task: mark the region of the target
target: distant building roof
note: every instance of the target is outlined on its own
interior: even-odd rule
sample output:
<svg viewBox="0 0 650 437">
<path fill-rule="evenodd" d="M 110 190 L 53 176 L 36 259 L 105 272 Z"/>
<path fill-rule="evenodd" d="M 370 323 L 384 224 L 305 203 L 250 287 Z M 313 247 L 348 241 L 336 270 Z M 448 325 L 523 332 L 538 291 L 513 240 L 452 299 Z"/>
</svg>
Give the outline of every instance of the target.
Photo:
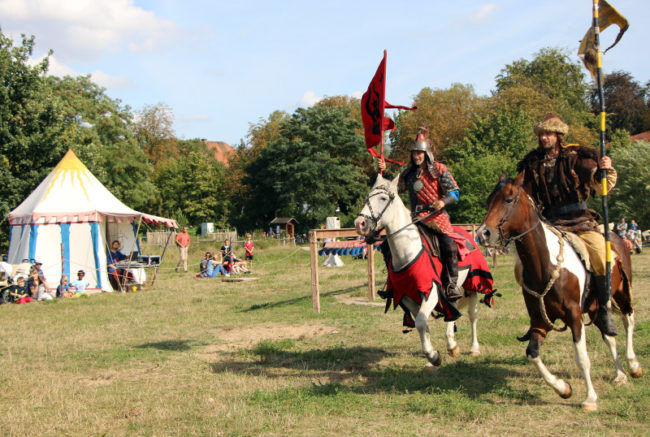
<svg viewBox="0 0 650 437">
<path fill-rule="evenodd" d="M 293 218 L 281 217 L 276 217 L 268 224 L 273 225 L 285 225 L 291 222 L 298 224 L 297 220 Z"/>
<path fill-rule="evenodd" d="M 650 131 L 646 131 L 635 135 L 632 135 L 631 138 L 634 141 L 643 141 L 650 142 Z"/>
<path fill-rule="evenodd" d="M 235 151 L 235 149 L 226 143 L 221 141 L 208 141 L 207 139 L 203 139 L 204 142 L 209 149 L 213 150 L 215 154 L 215 158 L 219 161 L 223 163 L 227 166 L 229 165 L 229 155 Z"/>
</svg>

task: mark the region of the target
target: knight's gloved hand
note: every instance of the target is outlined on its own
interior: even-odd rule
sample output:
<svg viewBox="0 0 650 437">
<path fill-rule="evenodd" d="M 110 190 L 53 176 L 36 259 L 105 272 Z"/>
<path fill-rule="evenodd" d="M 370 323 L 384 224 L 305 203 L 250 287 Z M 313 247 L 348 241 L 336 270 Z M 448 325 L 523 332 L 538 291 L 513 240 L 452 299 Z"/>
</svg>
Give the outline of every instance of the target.
<svg viewBox="0 0 650 437">
<path fill-rule="evenodd" d="M 497 292 L 497 288 L 493 290 L 487 293 L 486 292 L 484 296 L 480 301 L 480 302 L 485 304 L 487 307 L 491 308 L 495 303 L 494 297 L 501 297 L 502 295 L 503 294 Z"/>
</svg>

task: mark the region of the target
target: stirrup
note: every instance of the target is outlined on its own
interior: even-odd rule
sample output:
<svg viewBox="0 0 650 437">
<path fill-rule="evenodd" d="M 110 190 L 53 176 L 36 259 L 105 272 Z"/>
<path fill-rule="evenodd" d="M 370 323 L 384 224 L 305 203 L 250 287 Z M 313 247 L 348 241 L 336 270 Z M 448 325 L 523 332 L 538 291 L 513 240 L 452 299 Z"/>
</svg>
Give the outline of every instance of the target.
<svg viewBox="0 0 650 437">
<path fill-rule="evenodd" d="M 458 300 L 462 298 L 463 296 L 455 285 L 449 284 L 448 283 L 445 293 L 446 298 L 451 302 L 457 301 Z"/>
</svg>

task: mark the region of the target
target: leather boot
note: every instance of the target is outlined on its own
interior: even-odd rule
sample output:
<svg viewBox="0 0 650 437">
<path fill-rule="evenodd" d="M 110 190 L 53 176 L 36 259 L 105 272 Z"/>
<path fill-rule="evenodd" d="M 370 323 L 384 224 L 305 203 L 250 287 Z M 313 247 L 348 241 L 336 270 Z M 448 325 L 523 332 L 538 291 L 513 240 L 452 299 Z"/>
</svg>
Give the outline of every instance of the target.
<svg viewBox="0 0 650 437">
<path fill-rule="evenodd" d="M 441 250 L 442 259 L 444 265 L 442 279 L 445 295 L 450 302 L 454 302 L 462 297 L 462 295 L 459 291 L 457 286 L 458 274 L 458 255 L 456 243 L 450 239 L 452 243 L 445 248 L 445 250 Z M 441 249 L 443 245 L 441 243 Z"/>
<path fill-rule="evenodd" d="M 610 294 L 607 285 L 606 276 L 595 276 L 593 279 L 597 299 L 599 307 L 597 319 L 595 323 L 599 328 L 603 334 L 610 336 L 615 336 L 618 334 L 618 330 L 611 317 L 611 311 L 608 305 L 610 298 Z"/>
</svg>

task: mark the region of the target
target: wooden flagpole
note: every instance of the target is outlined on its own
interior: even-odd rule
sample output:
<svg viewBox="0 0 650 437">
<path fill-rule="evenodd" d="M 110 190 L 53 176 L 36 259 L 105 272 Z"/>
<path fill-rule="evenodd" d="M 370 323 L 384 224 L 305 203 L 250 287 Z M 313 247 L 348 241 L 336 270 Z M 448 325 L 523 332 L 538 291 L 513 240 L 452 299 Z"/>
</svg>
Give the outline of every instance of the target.
<svg viewBox="0 0 650 437">
<path fill-rule="evenodd" d="M 599 37 L 599 0 L 593 0 L 593 18 L 594 40 L 597 53 L 597 82 L 600 107 L 600 152 L 602 157 L 606 156 L 605 138 L 606 124 L 606 117 L 604 96 L 602 72 L 602 55 Z M 608 194 L 607 185 L 607 170 L 601 168 L 602 198 L 602 202 L 604 229 L 604 234 L 606 246 L 606 282 L 608 295 L 611 296 L 611 266 L 612 262 L 611 245 L 609 234 Z"/>
</svg>

